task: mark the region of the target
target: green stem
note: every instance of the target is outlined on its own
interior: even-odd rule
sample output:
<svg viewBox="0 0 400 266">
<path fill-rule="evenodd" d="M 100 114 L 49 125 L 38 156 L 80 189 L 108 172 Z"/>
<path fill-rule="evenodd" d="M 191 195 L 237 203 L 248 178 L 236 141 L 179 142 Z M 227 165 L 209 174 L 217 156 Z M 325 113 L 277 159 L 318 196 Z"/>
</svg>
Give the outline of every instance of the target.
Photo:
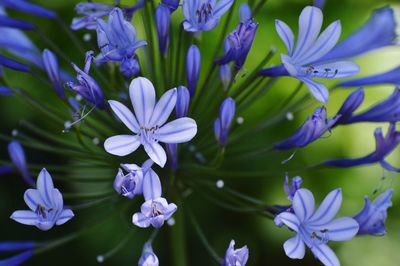
<svg viewBox="0 0 400 266">
<path fill-rule="evenodd" d="M 184 214 L 183 201 L 179 197 L 175 197 L 175 203 L 180 207 L 174 216 L 175 220 L 175 224 L 171 227 L 170 242 L 170 246 L 172 249 L 172 255 L 173 261 L 172 265 L 177 266 L 184 266 L 188 265 L 186 255 L 187 254 L 186 247 L 185 233 Z"/>
</svg>

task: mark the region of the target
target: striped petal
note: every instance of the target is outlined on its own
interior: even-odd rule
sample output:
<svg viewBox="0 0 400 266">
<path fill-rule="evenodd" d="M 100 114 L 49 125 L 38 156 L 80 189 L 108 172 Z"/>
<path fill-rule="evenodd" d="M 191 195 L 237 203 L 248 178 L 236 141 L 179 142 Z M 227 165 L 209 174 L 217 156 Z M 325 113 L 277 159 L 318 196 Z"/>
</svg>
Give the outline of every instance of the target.
<svg viewBox="0 0 400 266">
<path fill-rule="evenodd" d="M 54 199 L 53 195 L 54 187 L 53 181 L 50 174 L 49 173 L 44 167 L 41 172 L 39 174 L 37 181 L 37 188 L 44 203 L 48 208 L 52 208 L 54 204 Z"/>
<path fill-rule="evenodd" d="M 295 77 L 298 79 L 304 82 L 307 86 L 312 95 L 319 101 L 325 103 L 327 103 L 328 102 L 329 92 L 325 85 L 321 83 L 319 83 L 308 78 L 302 77 Z"/>
<path fill-rule="evenodd" d="M 314 207 L 315 203 L 313 195 L 308 189 L 298 189 L 293 199 L 293 208 L 296 215 L 300 221 L 301 222 L 308 220 L 312 215 L 314 212 Z"/>
<path fill-rule="evenodd" d="M 157 174 L 151 169 L 148 170 L 143 180 L 143 194 L 146 201 L 155 199 L 161 197 L 162 191 L 161 183 L 159 178 Z"/>
<path fill-rule="evenodd" d="M 152 127 L 157 125 L 160 126 L 164 124 L 167 120 L 174 108 L 176 104 L 177 98 L 177 91 L 174 87 L 174 89 L 169 90 L 165 93 L 163 95 L 158 102 L 155 107 L 151 118 L 149 124 Z"/>
<path fill-rule="evenodd" d="M 165 165 L 167 158 L 166 154 L 162 146 L 156 142 L 151 142 L 153 143 L 146 143 L 148 144 L 144 145 L 144 148 L 146 152 L 149 156 L 152 161 L 162 167 Z"/>
<path fill-rule="evenodd" d="M 189 141 L 196 135 L 197 131 L 197 125 L 194 120 L 190 118 L 184 117 L 185 118 L 180 118 L 170 122 L 165 125 L 158 130 L 155 135 L 155 138 L 162 142 L 167 143 L 181 143 Z"/>
<path fill-rule="evenodd" d="M 140 131 L 140 127 L 135 117 L 131 111 L 124 105 L 121 103 L 117 101 L 111 100 L 107 101 L 109 102 L 110 106 L 115 114 L 132 132 L 137 133 Z"/>
<path fill-rule="evenodd" d="M 359 229 L 359 225 L 357 221 L 351 218 L 346 217 L 342 217 L 334 220 L 328 224 L 323 226 L 319 228 L 319 231 L 324 230 L 322 231 L 326 231 L 326 239 L 330 241 L 344 241 L 352 239 L 357 233 Z"/>
<path fill-rule="evenodd" d="M 275 217 L 277 218 L 276 220 L 280 222 L 278 223 L 282 223 L 289 227 L 291 229 L 297 232 L 299 231 L 300 223 L 300 222 L 297 216 L 294 214 L 290 212 L 284 212 Z"/>
<path fill-rule="evenodd" d="M 10 218 L 22 224 L 27 225 L 36 225 L 38 222 L 38 218 L 36 213 L 32 211 L 24 210 L 18 210 L 14 212 L 13 213 Z"/>
<path fill-rule="evenodd" d="M 342 200 L 342 193 L 341 189 L 336 189 L 328 194 L 323 201 L 315 213 L 310 219 L 309 223 L 313 225 L 322 225 L 327 223 L 331 221 L 335 216 L 339 210 L 341 206 Z"/>
<path fill-rule="evenodd" d="M 74 214 L 72 210 L 68 209 L 64 209 L 61 213 L 56 222 L 56 225 L 61 225 L 65 223 L 70 220 L 70 219 L 74 217 Z"/>
<path fill-rule="evenodd" d="M 277 32 L 281 39 L 284 43 L 288 51 L 288 55 L 292 55 L 294 46 L 294 36 L 293 32 L 287 24 L 280 20 L 276 20 L 275 23 L 275 27 Z"/>
<path fill-rule="evenodd" d="M 299 235 L 294 236 L 296 237 L 291 238 L 285 242 L 283 246 L 285 251 L 285 253 L 289 258 L 296 259 L 301 259 L 304 257 L 305 253 L 305 245 L 303 241 L 301 239 Z"/>
<path fill-rule="evenodd" d="M 44 204 L 40 194 L 38 190 L 36 189 L 28 189 L 24 194 L 24 200 L 25 202 L 32 211 L 34 211 L 36 210 L 38 205 L 39 205 L 43 206 Z"/>
<path fill-rule="evenodd" d="M 142 228 L 146 228 L 150 226 L 150 219 L 146 216 L 141 213 L 135 213 L 132 217 L 132 223 L 137 226 Z"/>
<path fill-rule="evenodd" d="M 324 244 L 320 244 L 322 245 L 316 245 L 311 248 L 311 250 L 315 256 L 317 258 L 326 266 L 340 266 L 340 263 L 336 255 L 332 250 L 331 248 Z"/>
<path fill-rule="evenodd" d="M 140 137 L 135 135 L 118 135 L 108 138 L 104 143 L 104 147 L 107 152 L 114 155 L 121 156 L 125 156 L 135 151 L 140 145 Z"/>
<path fill-rule="evenodd" d="M 129 90 L 132 103 L 136 116 L 138 121 L 141 126 L 147 126 L 149 122 L 153 112 L 155 104 L 155 90 L 152 83 L 148 79 L 141 77 L 132 80 Z"/>
<path fill-rule="evenodd" d="M 235 0 L 219 0 L 216 4 L 213 11 L 213 16 L 216 18 L 220 18 L 232 5 L 234 1 Z"/>
</svg>

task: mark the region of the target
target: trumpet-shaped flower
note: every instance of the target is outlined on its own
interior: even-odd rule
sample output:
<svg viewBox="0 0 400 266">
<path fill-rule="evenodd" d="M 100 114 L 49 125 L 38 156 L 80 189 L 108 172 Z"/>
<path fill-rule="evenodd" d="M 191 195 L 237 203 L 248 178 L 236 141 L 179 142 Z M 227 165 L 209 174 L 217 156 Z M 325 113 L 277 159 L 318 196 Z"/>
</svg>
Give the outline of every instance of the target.
<svg viewBox="0 0 400 266">
<path fill-rule="evenodd" d="M 387 217 L 387 209 L 393 205 L 391 201 L 393 193 L 393 190 L 390 189 L 378 196 L 373 202 L 366 196 L 365 199 L 365 204 L 363 208 L 357 215 L 353 217 L 359 224 L 359 228 L 358 235 L 363 235 L 367 234 L 374 235 L 386 235 L 385 221 Z"/>
<path fill-rule="evenodd" d="M 312 79 L 319 78 L 331 79 L 348 77 L 358 73 L 359 67 L 355 63 L 348 61 L 334 61 L 320 60 L 328 53 L 332 50 L 338 41 L 341 33 L 341 25 L 339 20 L 332 23 L 320 34 L 323 19 L 323 15 L 320 9 L 316 7 L 309 6 L 304 8 L 299 18 L 299 31 L 296 46 L 294 42 L 295 38 L 293 33 L 289 26 L 280 20 L 276 20 L 276 30 L 287 48 L 288 54 L 281 54 L 282 66 L 261 70 L 260 75 L 272 76 L 289 75 L 298 79 L 306 84 L 313 95 L 318 101 L 327 103 L 329 93 L 325 85 Z"/>
<path fill-rule="evenodd" d="M 159 142 L 170 143 L 181 143 L 189 141 L 197 134 L 197 127 L 196 122 L 192 119 L 185 117 L 166 123 L 168 118 L 175 107 L 177 95 L 176 89 L 167 90 L 156 105 L 155 91 L 151 82 L 145 78 L 140 77 L 135 79 L 131 82 L 129 90 L 130 96 L 135 113 L 135 116 L 124 104 L 110 99 L 109 103 L 113 111 L 118 117 L 134 134 L 132 135 L 119 135 L 108 138 L 104 144 L 105 150 L 110 153 L 119 156 L 124 156 L 134 152 L 141 144 L 151 159 L 157 164 L 163 167 L 166 162 L 166 154 Z"/>
<path fill-rule="evenodd" d="M 249 255 L 249 250 L 246 245 L 241 248 L 237 249 L 234 248 L 235 242 L 234 240 L 231 240 L 230 244 L 227 250 L 226 251 L 224 259 L 221 265 L 224 266 L 245 266 L 247 262 Z"/>
<path fill-rule="evenodd" d="M 357 233 L 359 228 L 358 222 L 351 218 L 345 217 L 334 219 L 341 206 L 342 200 L 342 194 L 341 189 L 337 189 L 329 193 L 316 211 L 314 211 L 315 205 L 313 194 L 308 189 L 299 189 L 295 194 L 293 201 L 293 208 L 294 212 L 283 212 L 276 217 L 278 219 L 296 233 L 295 237 L 291 238 L 284 243 L 284 249 L 287 256 L 293 259 L 302 259 L 305 254 L 305 246 L 311 249 L 315 257 L 321 261 L 325 266 L 340 266 L 339 260 L 327 244 L 330 241 L 344 241 L 352 239 Z"/>
<path fill-rule="evenodd" d="M 385 157 L 391 153 L 397 146 L 400 142 L 400 132 L 396 131 L 395 124 L 391 123 L 387 133 L 384 138 L 381 128 L 377 128 L 375 131 L 376 150 L 370 154 L 366 156 L 360 158 L 350 159 L 340 159 L 326 161 L 322 164 L 326 166 L 341 167 L 351 167 L 360 165 L 371 164 L 379 162 L 384 169 L 391 171 L 400 172 L 400 169 L 394 167 L 385 160 Z"/>
<path fill-rule="evenodd" d="M 213 29 L 217 26 L 220 19 L 223 15 L 233 4 L 234 0 L 183 0 L 183 12 L 185 19 L 183 26 L 186 31 L 190 32 L 205 31 L 209 31 Z"/>
<path fill-rule="evenodd" d="M 128 77 L 136 74 L 140 71 L 135 52 L 140 47 L 147 45 L 148 44 L 144 41 L 137 40 L 137 35 L 136 30 L 132 24 L 125 20 L 122 10 L 118 8 L 116 8 L 111 11 L 107 24 L 103 19 L 97 19 L 97 29 L 98 45 L 102 53 L 98 55 L 95 60 L 96 64 L 101 64 L 110 61 L 121 62 L 120 71 L 123 75 Z"/>
<path fill-rule="evenodd" d="M 58 189 L 54 188 L 53 180 L 46 169 L 42 169 L 38 177 L 36 185 L 37 185 L 37 189 L 28 189 L 24 195 L 24 199 L 30 210 L 18 210 L 13 213 L 10 218 L 22 224 L 35 226 L 41 230 L 46 231 L 50 229 L 55 225 L 61 225 L 65 223 L 74 216 L 73 212 L 69 209 L 64 209 L 62 195 Z"/>
</svg>

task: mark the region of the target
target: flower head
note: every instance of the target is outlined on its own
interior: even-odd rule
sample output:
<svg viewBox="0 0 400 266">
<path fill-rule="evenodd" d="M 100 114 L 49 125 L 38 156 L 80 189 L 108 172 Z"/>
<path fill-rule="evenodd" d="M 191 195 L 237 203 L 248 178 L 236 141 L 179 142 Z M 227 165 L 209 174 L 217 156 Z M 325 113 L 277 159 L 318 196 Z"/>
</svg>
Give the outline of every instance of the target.
<svg viewBox="0 0 400 266">
<path fill-rule="evenodd" d="M 236 104 L 234 100 L 233 99 L 229 97 L 224 100 L 220 107 L 219 113 L 219 117 L 215 120 L 214 125 L 214 132 L 217 139 L 221 145 L 225 145 L 227 140 L 230 127 L 231 127 L 232 121 L 234 117 L 236 108 Z"/>
<path fill-rule="evenodd" d="M 61 225 L 65 223 L 74 216 L 73 212 L 69 209 L 64 209 L 62 195 L 58 189 L 54 188 L 53 181 L 46 169 L 42 169 L 38 177 L 36 185 L 37 185 L 37 189 L 27 189 L 24 195 L 24 199 L 30 210 L 18 210 L 13 213 L 10 218 L 20 223 L 35 226 L 41 230 L 46 231 L 50 229 L 55 225 Z"/>
<path fill-rule="evenodd" d="M 141 266 L 157 266 L 159 265 L 159 261 L 158 258 L 155 253 L 154 253 L 150 242 L 146 242 L 143 247 L 143 249 L 141 257 L 140 257 L 138 265 Z"/>
<path fill-rule="evenodd" d="M 387 217 L 387 209 L 393 205 L 391 201 L 393 193 L 393 190 L 390 189 L 378 196 L 373 202 L 366 196 L 365 199 L 365 204 L 363 208 L 357 215 L 353 217 L 359 224 L 360 228 L 357 235 L 363 235 L 367 234 L 374 235 L 386 235 L 385 221 Z"/>
<path fill-rule="evenodd" d="M 190 32 L 205 31 L 209 31 L 215 28 L 223 14 L 232 6 L 234 0 L 183 0 L 183 12 L 185 19 L 183 26 L 185 30 Z"/>
<path fill-rule="evenodd" d="M 318 258 L 324 265 L 335 266 L 340 265 L 339 261 L 335 254 L 327 244 L 330 241 L 344 241 L 352 239 L 357 233 L 359 228 L 358 222 L 351 218 L 345 217 L 334 219 L 341 206 L 342 200 L 342 193 L 339 188 L 329 193 L 314 213 L 314 206 L 315 204 L 313 194 L 308 189 L 299 189 L 295 194 L 293 201 L 293 208 L 294 212 L 283 212 L 276 217 L 292 230 L 296 232 L 296 236 L 287 240 L 284 244 L 284 249 L 287 256 L 293 259 L 302 259 L 305 254 L 305 245 L 310 248 L 316 258 Z"/>
<path fill-rule="evenodd" d="M 246 245 L 241 248 L 237 249 L 234 248 L 235 242 L 234 240 L 231 240 L 230 244 L 227 250 L 226 251 L 224 259 L 222 263 L 222 266 L 245 266 L 247 262 L 249 255 L 249 251 Z"/>
<path fill-rule="evenodd" d="M 197 134 L 197 127 L 196 122 L 192 119 L 185 117 L 166 123 L 167 120 L 174 108 L 176 103 L 176 89 L 168 90 L 161 98 L 157 104 L 156 103 L 154 87 L 148 79 L 140 77 L 132 80 L 129 90 L 132 103 L 135 113 L 135 115 L 125 106 L 121 103 L 110 99 L 109 103 L 113 111 L 118 117 L 134 134 L 132 135 L 119 135 L 108 138 L 104 144 L 105 150 L 110 153 L 119 156 L 124 156 L 134 152 L 141 144 L 151 159 L 157 164 L 163 167 L 166 162 L 166 154 L 159 142 L 170 143 L 181 143 L 189 141 Z"/>
</svg>

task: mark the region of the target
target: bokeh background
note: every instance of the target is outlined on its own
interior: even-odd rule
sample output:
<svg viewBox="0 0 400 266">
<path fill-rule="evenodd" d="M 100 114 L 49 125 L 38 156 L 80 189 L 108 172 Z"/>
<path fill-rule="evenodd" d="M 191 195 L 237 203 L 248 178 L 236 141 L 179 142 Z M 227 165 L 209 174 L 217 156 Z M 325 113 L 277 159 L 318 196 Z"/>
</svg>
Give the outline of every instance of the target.
<svg viewBox="0 0 400 266">
<path fill-rule="evenodd" d="M 387 223 L 387 235 L 383 237 L 357 237 L 351 241 L 332 245 L 344 266 L 373 266 L 378 265 L 395 266 L 400 264 L 400 210 L 398 206 L 400 182 L 398 174 L 383 172 L 380 166 L 376 165 L 347 169 L 319 169 L 295 171 L 329 158 L 361 156 L 374 150 L 375 144 L 373 136 L 374 129 L 379 126 L 386 129 L 387 125 L 363 123 L 335 128 L 333 134 L 299 150 L 293 160 L 283 167 L 278 162 L 289 156 L 291 152 L 265 154 L 243 165 L 240 160 L 225 161 L 224 167 L 232 172 L 245 170 L 266 172 L 263 177 L 244 174 L 223 178 L 226 185 L 237 188 L 270 204 L 287 204 L 282 184 L 285 170 L 290 169 L 290 176 L 301 175 L 304 181 L 303 186 L 312 190 L 318 203 L 330 191 L 338 187 L 343 187 L 343 204 L 340 214 L 351 216 L 363 207 L 365 194 L 373 197 L 374 190 L 381 192 L 390 187 L 395 189 L 393 201 L 394 207 L 390 208 Z M 23 239 L 48 240 L 87 227 L 87 231 L 77 239 L 63 246 L 33 258 L 25 265 L 97 265 L 96 256 L 116 247 L 129 227 L 130 214 L 116 215 L 111 205 L 105 205 L 82 214 L 82 218 L 76 217 L 65 226 L 55 228 L 49 232 L 39 232 L 36 228 L 19 225 L 8 218 L 15 209 L 24 208 L 22 196 L 26 188 L 20 177 L 17 174 L 1 177 L 0 196 L 0 241 Z M 210 243 L 222 257 L 231 239 L 235 239 L 238 247 L 247 244 L 250 250 L 249 265 L 320 265 L 308 251 L 304 260 L 297 261 L 286 258 L 282 246 L 284 241 L 293 235 L 286 228 L 278 229 L 271 220 L 257 214 L 229 212 L 213 205 L 194 195 L 188 204 L 196 216 Z M 312 3 L 307 0 L 269 0 L 255 18 L 260 25 L 251 51 L 244 67 L 251 72 L 263 56 L 274 46 L 278 51 L 270 64 L 279 64 L 279 52 L 286 52 L 274 28 L 274 20 L 278 18 L 286 22 L 296 31 L 298 17 L 303 7 Z M 324 26 L 339 18 L 342 23 L 342 38 L 355 30 L 367 20 L 374 9 L 390 4 L 400 9 L 399 1 L 353 0 L 327 0 L 324 12 Z M 50 125 L 43 121 L 43 116 L 15 97 L 2 97 L 0 101 L 1 133 L 7 135 L 14 129 L 19 128 L 20 121 L 27 120 L 40 125 L 44 122 L 46 130 L 60 130 L 59 125 Z M 242 115 L 245 124 L 255 122 L 269 115 L 266 108 L 284 100 L 297 85 L 296 80 L 282 77 L 275 85 L 272 91 L 261 98 Z M 318 105 L 316 102 L 308 108 L 294 114 L 294 119 L 285 121 L 256 134 L 244 137 L 241 141 L 251 148 L 262 140 L 266 146 L 291 134 Z M 360 76 L 384 71 L 400 65 L 400 48 L 391 46 L 354 59 L 361 67 Z M 32 21 L 70 57 L 70 61 L 82 64 L 83 58 L 76 50 L 69 37 L 59 29 L 58 25 L 47 20 L 15 12 L 9 12 L 15 16 Z M 136 265 L 144 241 L 149 234 L 148 230 L 136 230 L 131 240 L 103 265 Z M 7 71 L 7 78 L 13 86 L 23 88 L 43 101 L 54 101 L 56 96 L 27 74 Z M 214 265 L 191 226 L 187 224 L 185 234 L 188 265 Z M 175 233 L 173 227 L 165 226 L 154 244 L 155 251 L 159 257 L 162 265 L 173 265 L 171 259 L 174 243 L 168 239 Z M 35 2 L 54 10 L 69 24 L 74 16 L 74 6 L 80 1 L 74 0 L 35 0 Z M 217 38 L 221 33 L 221 25 L 215 30 L 203 35 L 201 50 L 204 70 L 209 69 Z M 377 86 L 366 89 L 366 100 L 360 109 L 365 109 L 392 93 L 393 86 Z M 28 161 L 38 164 L 65 163 L 65 158 L 27 149 Z M 349 88 L 333 91 L 327 106 L 328 114 L 333 115 L 350 92 Z M 2 140 L 0 147 L 1 160 L 8 161 L 7 142 Z M 45 48 L 46 44 L 35 33 L 28 33 L 39 48 Z M 397 149 L 388 160 L 395 165 L 400 166 L 400 153 Z M 92 40 L 84 44 L 87 49 L 96 49 L 95 36 L 92 31 Z M 177 27 L 182 18 L 180 12 L 173 17 L 173 27 Z M 74 75 L 68 61 L 60 60 L 62 66 Z M 239 18 L 235 18 L 228 29 L 233 30 Z M 87 31 L 77 31 L 78 38 L 82 38 Z M 110 169 L 111 183 L 115 173 L 114 169 Z M 127 5 L 137 1 L 121 1 Z M 138 26 L 139 36 L 145 35 Z M 304 86 L 301 93 L 308 93 Z M 107 3 L 112 1 L 95 1 Z"/>
</svg>

